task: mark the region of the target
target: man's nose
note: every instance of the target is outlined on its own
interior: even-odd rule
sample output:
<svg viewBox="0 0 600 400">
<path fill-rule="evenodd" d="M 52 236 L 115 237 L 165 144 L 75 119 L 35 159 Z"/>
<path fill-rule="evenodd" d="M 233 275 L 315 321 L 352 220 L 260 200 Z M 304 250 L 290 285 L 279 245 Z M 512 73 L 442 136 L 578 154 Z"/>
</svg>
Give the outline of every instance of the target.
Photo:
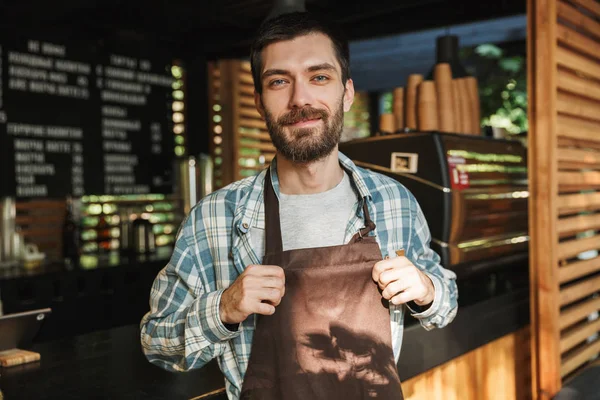
<svg viewBox="0 0 600 400">
<path fill-rule="evenodd" d="M 293 87 L 290 99 L 290 108 L 302 108 L 306 106 L 313 106 L 313 97 L 310 89 L 310 85 L 307 83 L 295 81 Z"/>
</svg>

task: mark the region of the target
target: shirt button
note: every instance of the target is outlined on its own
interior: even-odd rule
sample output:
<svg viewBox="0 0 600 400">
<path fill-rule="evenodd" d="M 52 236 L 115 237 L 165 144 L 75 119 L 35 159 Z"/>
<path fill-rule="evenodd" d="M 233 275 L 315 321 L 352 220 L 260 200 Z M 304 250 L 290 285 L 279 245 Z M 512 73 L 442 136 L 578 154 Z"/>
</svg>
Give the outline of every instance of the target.
<svg viewBox="0 0 600 400">
<path fill-rule="evenodd" d="M 247 230 L 249 227 L 248 223 L 244 223 L 243 222 L 242 227 Z"/>
</svg>

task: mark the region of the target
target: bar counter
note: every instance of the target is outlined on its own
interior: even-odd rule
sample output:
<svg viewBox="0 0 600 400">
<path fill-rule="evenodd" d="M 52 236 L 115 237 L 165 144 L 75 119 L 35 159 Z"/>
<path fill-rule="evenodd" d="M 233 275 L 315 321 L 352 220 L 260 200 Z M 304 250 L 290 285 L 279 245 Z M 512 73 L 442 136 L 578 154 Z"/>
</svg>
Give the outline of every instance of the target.
<svg viewBox="0 0 600 400">
<path fill-rule="evenodd" d="M 0 387 L 6 399 L 78 399 L 82 398 L 115 399 L 187 399 L 202 396 L 202 399 L 224 399 L 222 376 L 215 361 L 200 369 L 185 373 L 170 373 L 150 364 L 141 353 L 138 324 L 131 324 L 102 331 L 58 339 L 35 344 L 33 350 L 41 354 L 41 362 L 14 368 L 1 370 Z M 459 281 L 459 311 L 455 321 L 445 328 L 427 332 L 411 318 L 407 318 L 402 352 L 398 368 L 401 379 L 405 381 L 523 328 L 529 324 L 529 296 L 526 261 L 524 265 L 515 265 L 514 269 L 492 272 L 475 280 Z M 52 314 L 46 322 L 52 321 Z M 76 320 L 74 315 L 71 324 Z"/>
<path fill-rule="evenodd" d="M 128 326 L 37 344 L 31 349 L 40 353 L 42 358 L 39 362 L 8 368 L 0 369 L 0 388 L 6 400 L 47 399 L 75 400 L 84 399 L 142 399 L 146 400 L 171 399 L 189 399 L 219 389 L 223 387 L 223 378 L 215 362 L 205 368 L 185 373 L 171 373 L 149 363 L 141 352 L 138 325 Z M 207 395 L 202 399 L 225 399 L 220 391 L 215 395 Z"/>
</svg>

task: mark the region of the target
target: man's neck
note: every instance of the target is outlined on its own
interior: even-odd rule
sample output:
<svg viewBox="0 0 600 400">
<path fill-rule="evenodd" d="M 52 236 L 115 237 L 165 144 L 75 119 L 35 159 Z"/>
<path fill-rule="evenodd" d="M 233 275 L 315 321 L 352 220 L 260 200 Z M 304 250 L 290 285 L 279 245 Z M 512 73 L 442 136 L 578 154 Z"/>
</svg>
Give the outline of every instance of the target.
<svg viewBox="0 0 600 400">
<path fill-rule="evenodd" d="M 297 194 L 312 194 L 324 192 L 333 188 L 341 182 L 344 173 L 339 163 L 337 147 L 332 153 L 323 159 L 315 162 L 304 164 L 295 163 L 282 157 L 277 157 L 277 171 L 281 193 L 294 195 Z"/>
</svg>

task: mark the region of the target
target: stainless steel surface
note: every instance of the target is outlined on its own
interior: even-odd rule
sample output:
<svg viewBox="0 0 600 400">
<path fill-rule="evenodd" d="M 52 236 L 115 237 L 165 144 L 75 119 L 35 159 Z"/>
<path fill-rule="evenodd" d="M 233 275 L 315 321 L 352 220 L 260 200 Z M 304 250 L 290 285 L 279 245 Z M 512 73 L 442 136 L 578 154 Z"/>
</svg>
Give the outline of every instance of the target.
<svg viewBox="0 0 600 400">
<path fill-rule="evenodd" d="M 132 222 L 130 219 L 130 215 L 132 214 L 132 210 L 128 208 L 122 209 L 119 216 L 120 226 L 119 246 L 121 251 L 126 252 L 132 249 Z"/>
<path fill-rule="evenodd" d="M 214 184 L 213 179 L 214 169 L 212 157 L 206 154 L 201 153 L 198 160 L 198 168 L 199 172 L 198 185 L 198 198 L 201 199 L 207 195 L 213 192 L 214 188 Z"/>
<path fill-rule="evenodd" d="M 175 168 L 176 174 L 176 192 L 179 197 L 181 197 L 183 204 L 183 210 L 186 215 L 189 214 L 192 205 L 190 201 L 190 195 L 189 197 L 190 187 L 189 185 L 190 177 L 189 158 L 184 158 L 182 159 L 177 159 Z"/>
<path fill-rule="evenodd" d="M 189 214 L 191 208 L 195 206 L 198 201 L 213 191 L 213 164 L 212 159 L 209 155 L 201 154 L 198 159 L 192 156 L 177 161 L 177 193 L 183 200 L 183 209 L 185 214 Z"/>
<path fill-rule="evenodd" d="M 0 266 L 6 266 L 14 264 L 16 261 L 16 257 L 14 245 L 15 243 L 15 228 L 16 208 L 15 199 L 10 197 L 6 197 L 1 200 L 2 219 L 0 221 Z"/>
<path fill-rule="evenodd" d="M 132 227 L 133 249 L 137 253 L 141 254 L 154 252 L 156 248 L 155 241 L 155 237 L 152 224 L 147 220 L 142 218 L 138 218 L 132 222 Z"/>
</svg>

